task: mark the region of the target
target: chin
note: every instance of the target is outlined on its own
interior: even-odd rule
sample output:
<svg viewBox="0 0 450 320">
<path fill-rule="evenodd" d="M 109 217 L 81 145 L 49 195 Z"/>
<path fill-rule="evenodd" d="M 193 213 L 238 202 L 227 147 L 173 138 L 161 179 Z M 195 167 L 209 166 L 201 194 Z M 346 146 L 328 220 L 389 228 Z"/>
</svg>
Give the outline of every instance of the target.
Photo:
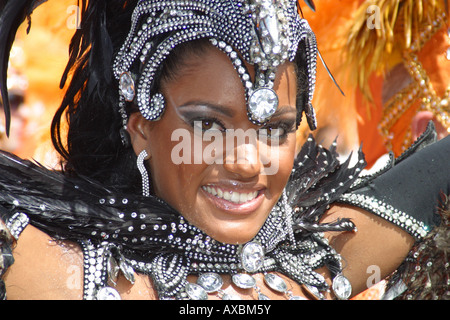
<svg viewBox="0 0 450 320">
<path fill-rule="evenodd" d="M 211 232 L 204 232 L 206 233 L 215 240 L 223 243 L 236 245 L 240 244 L 244 244 L 252 240 L 256 235 L 259 230 L 253 227 L 241 226 L 239 227 L 232 227 Z M 218 226 L 223 225 L 223 223 L 218 222 L 216 225 Z"/>
</svg>

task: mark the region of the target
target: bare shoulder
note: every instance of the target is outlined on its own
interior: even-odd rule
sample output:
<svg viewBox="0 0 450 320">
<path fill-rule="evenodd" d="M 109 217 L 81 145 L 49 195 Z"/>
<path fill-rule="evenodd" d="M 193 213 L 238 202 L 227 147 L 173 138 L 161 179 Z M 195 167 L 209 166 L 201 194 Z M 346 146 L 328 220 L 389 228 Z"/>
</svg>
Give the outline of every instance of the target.
<svg viewBox="0 0 450 320">
<path fill-rule="evenodd" d="M 43 300 L 78 300 L 83 298 L 84 275 L 83 262 L 83 253 L 81 247 L 76 243 L 65 241 L 55 241 L 45 233 L 32 226 L 28 225 L 21 234 L 13 251 L 15 262 L 8 270 L 4 277 L 8 300 L 32 300 L 36 299 Z M 135 283 L 131 284 L 121 275 L 115 287 L 123 299 L 156 299 L 156 295 L 151 282 L 147 276 L 135 274 Z"/>
<path fill-rule="evenodd" d="M 325 235 L 329 240 L 331 245 L 340 253 L 343 259 L 344 273 L 351 281 L 355 294 L 367 289 L 372 283 L 368 282 L 369 277 L 373 275 L 378 275 L 382 279 L 397 269 L 413 246 L 414 242 L 414 238 L 405 231 L 389 222 L 375 215 L 358 208 L 344 205 L 335 205 L 326 213 L 321 222 L 330 222 L 340 218 L 350 218 L 357 228 L 357 232 L 342 232 L 344 233 L 330 232 Z"/>
<path fill-rule="evenodd" d="M 13 251 L 14 263 L 6 273 L 4 278 L 8 299 L 19 299 L 23 300 L 32 299 L 80 299 L 82 296 L 82 291 L 83 275 L 82 252 L 79 246 L 74 243 L 63 241 L 56 241 L 43 232 L 32 226 L 28 225 L 21 234 Z"/>
</svg>

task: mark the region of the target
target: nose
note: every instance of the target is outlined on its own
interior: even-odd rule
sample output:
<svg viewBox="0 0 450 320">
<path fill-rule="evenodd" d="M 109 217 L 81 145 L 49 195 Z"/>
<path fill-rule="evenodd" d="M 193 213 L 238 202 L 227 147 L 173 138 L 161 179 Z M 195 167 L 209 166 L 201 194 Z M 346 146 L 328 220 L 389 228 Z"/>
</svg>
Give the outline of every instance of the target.
<svg viewBox="0 0 450 320">
<path fill-rule="evenodd" d="M 249 143 L 243 143 L 233 148 L 227 149 L 225 159 L 223 166 L 228 172 L 233 173 L 244 179 L 252 178 L 260 174 L 263 165 L 259 156 L 257 148 L 255 144 Z"/>
</svg>

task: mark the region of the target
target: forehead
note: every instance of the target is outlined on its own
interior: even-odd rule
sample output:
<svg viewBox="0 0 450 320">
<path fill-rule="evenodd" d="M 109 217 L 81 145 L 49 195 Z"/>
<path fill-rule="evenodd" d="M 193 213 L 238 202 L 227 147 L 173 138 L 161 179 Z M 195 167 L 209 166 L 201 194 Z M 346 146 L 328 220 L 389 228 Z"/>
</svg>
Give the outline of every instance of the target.
<svg viewBox="0 0 450 320">
<path fill-rule="evenodd" d="M 240 104 L 246 104 L 245 93 L 245 85 L 229 58 L 225 53 L 211 45 L 205 47 L 203 50 L 195 52 L 183 51 L 184 56 L 177 60 L 172 69 L 174 69 L 172 76 L 164 78 L 161 82 L 161 88 L 163 93 L 172 95 L 176 94 L 179 101 L 185 100 L 189 97 L 192 100 L 201 100 L 208 97 L 215 103 L 221 103 L 225 105 L 229 105 L 236 104 L 236 100 Z M 287 62 L 278 67 L 274 81 L 274 89 L 277 93 L 280 99 L 280 103 L 295 105 L 295 96 L 297 92 L 297 83 L 296 68 L 294 63 Z M 254 81 L 255 71 L 253 66 L 244 62 L 252 81 Z M 285 99 L 286 94 L 290 99 Z"/>
</svg>

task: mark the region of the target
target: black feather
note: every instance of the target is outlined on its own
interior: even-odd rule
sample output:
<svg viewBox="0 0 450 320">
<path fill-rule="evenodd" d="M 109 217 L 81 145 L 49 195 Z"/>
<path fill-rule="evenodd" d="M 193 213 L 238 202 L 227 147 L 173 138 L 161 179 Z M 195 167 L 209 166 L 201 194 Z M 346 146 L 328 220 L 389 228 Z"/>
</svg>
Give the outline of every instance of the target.
<svg viewBox="0 0 450 320">
<path fill-rule="evenodd" d="M 355 227 L 348 219 L 344 219 L 326 224 L 319 224 L 320 219 L 331 203 L 335 202 L 355 182 L 366 163 L 361 149 L 359 149 L 358 154 L 357 164 L 350 168 L 351 154 L 343 164 L 339 160 L 335 141 L 328 150 L 317 144 L 311 134 L 300 151 L 296 160 L 292 174 L 286 189 L 288 196 L 288 200 L 292 207 L 297 208 L 298 213 L 293 216 L 294 223 L 293 230 L 306 232 L 343 231 L 350 231 Z"/>
<path fill-rule="evenodd" d="M 345 94 L 341 88 L 332 74 L 331 71 L 327 65 L 320 52 L 320 50 L 318 50 L 318 55 L 321 61 L 329 76 L 335 85 L 343 96 L 345 96 Z"/>
<path fill-rule="evenodd" d="M 105 0 L 99 0 L 89 4 L 86 21 L 90 23 L 90 36 L 91 48 L 89 60 L 89 69 L 92 71 L 88 83 L 88 90 L 89 96 L 95 90 L 101 91 L 104 86 L 108 86 L 111 84 L 112 76 L 112 71 L 113 47 L 111 39 L 107 29 L 106 10 L 106 4 Z"/>
<path fill-rule="evenodd" d="M 144 198 L 139 195 L 119 195 L 115 190 L 107 188 L 85 177 L 70 177 L 58 171 L 49 170 L 37 163 L 21 159 L 7 152 L 0 152 L 0 206 L 3 212 L 23 212 L 30 216 L 31 223 L 56 239 L 76 240 L 90 239 L 101 241 L 105 235 L 111 235 L 118 231 L 126 233 L 131 225 L 138 232 L 133 234 L 134 237 L 140 236 L 140 226 L 143 222 L 149 227 L 162 222 L 169 222 L 176 221 L 179 217 L 178 213 L 167 204 L 154 197 Z M 129 219 L 133 212 L 138 212 L 140 216 L 146 218 L 134 219 Z M 164 235 L 170 231 L 159 230 L 155 231 L 154 235 Z M 150 244 L 144 249 L 148 250 L 156 244 Z M 104 234 L 98 234 L 100 229 Z"/>
<path fill-rule="evenodd" d="M 10 105 L 7 87 L 7 77 L 10 53 L 18 28 L 27 17 L 29 25 L 27 31 L 28 32 L 31 25 L 30 16 L 34 9 L 45 1 L 41 0 L 3 0 L 0 5 L 0 85 L 0 89 L 5 118 L 6 135 L 9 136 L 11 118 Z"/>
<path fill-rule="evenodd" d="M 313 0 L 304 0 L 304 1 L 313 12 L 315 12 L 316 8 L 314 3 Z"/>
</svg>

